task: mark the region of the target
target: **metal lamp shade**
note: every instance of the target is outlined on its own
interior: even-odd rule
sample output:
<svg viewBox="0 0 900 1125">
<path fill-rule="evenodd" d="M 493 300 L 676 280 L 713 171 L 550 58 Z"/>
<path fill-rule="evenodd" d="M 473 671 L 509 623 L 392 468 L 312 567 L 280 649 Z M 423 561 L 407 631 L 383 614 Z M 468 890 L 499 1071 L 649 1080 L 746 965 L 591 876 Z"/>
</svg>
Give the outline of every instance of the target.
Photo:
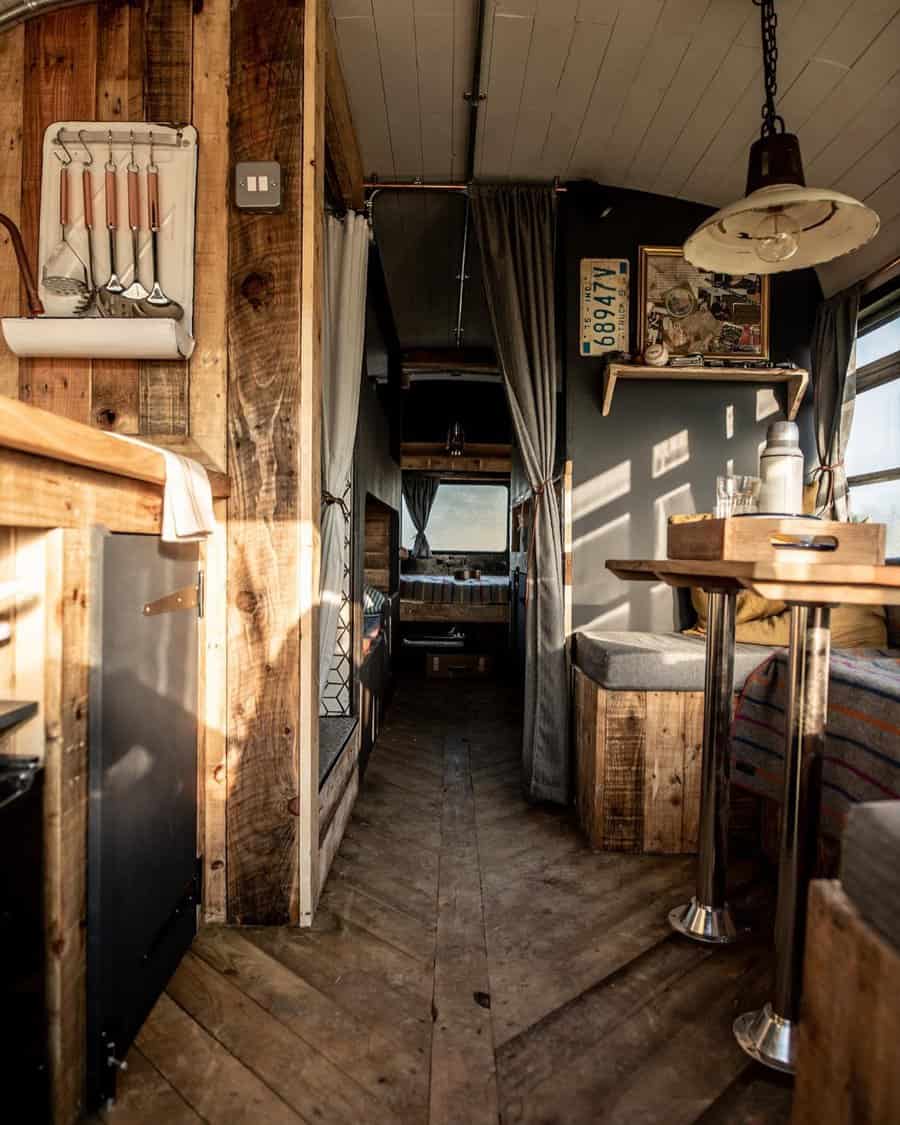
<svg viewBox="0 0 900 1125">
<path fill-rule="evenodd" d="M 755 274 L 772 274 L 811 267 L 849 253 L 863 246 L 875 236 L 881 222 L 873 210 L 851 197 L 829 189 L 811 188 L 799 184 L 781 183 L 762 187 L 717 212 L 698 227 L 684 244 L 685 259 L 699 268 L 736 275 Z"/>
</svg>

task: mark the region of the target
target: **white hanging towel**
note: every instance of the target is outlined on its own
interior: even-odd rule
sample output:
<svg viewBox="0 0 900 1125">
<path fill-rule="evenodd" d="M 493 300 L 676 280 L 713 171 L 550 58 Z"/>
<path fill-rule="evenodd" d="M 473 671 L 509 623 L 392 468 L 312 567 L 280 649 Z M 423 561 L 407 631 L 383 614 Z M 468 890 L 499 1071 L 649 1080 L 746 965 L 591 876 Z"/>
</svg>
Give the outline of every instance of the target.
<svg viewBox="0 0 900 1125">
<path fill-rule="evenodd" d="M 212 491 L 206 469 L 196 460 L 125 435 L 115 434 L 118 438 L 153 450 L 163 456 L 165 463 L 165 483 L 164 488 L 161 539 L 166 542 L 188 542 L 203 541 L 214 531 L 216 524 L 213 507 Z"/>
</svg>

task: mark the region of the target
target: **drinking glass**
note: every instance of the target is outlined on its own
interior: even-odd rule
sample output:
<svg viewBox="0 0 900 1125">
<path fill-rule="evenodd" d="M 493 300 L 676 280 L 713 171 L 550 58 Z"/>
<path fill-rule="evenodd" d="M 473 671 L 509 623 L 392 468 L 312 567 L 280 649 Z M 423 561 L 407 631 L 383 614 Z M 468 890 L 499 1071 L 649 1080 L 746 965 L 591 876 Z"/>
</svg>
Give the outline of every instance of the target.
<svg viewBox="0 0 900 1125">
<path fill-rule="evenodd" d="M 723 518 L 754 513 L 758 510 L 758 501 L 760 486 L 760 478 L 753 476 L 726 474 L 717 477 L 715 514 L 717 518 Z"/>
</svg>

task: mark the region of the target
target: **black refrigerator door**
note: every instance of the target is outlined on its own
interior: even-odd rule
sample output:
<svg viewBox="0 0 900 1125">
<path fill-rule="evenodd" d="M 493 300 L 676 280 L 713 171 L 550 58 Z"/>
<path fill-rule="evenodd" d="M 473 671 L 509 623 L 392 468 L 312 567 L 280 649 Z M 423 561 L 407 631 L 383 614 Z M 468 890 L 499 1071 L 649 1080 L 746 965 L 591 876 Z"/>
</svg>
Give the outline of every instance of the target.
<svg viewBox="0 0 900 1125">
<path fill-rule="evenodd" d="M 197 847 L 197 739 L 198 549 L 196 544 L 171 546 L 152 536 L 97 533 L 95 544 L 95 600 L 90 705 L 90 801 L 88 838 L 88 1098 L 91 1109 L 114 1095 L 117 1066 L 195 935 L 200 892 Z"/>
</svg>

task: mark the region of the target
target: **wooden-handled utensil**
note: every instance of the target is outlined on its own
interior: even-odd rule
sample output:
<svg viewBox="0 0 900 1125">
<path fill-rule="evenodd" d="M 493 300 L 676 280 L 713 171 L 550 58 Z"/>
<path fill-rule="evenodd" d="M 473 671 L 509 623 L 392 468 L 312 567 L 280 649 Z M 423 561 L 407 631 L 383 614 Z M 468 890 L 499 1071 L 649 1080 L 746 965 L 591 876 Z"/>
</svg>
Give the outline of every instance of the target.
<svg viewBox="0 0 900 1125">
<path fill-rule="evenodd" d="M 132 154 L 132 158 L 127 168 L 128 213 L 132 247 L 133 280 L 123 294 L 126 299 L 133 301 L 144 301 L 149 295 L 147 289 L 142 285 L 139 275 L 140 200 L 139 193 L 139 169 Z"/>
<path fill-rule="evenodd" d="M 147 185 L 148 211 L 151 251 L 152 288 L 148 296 L 140 305 L 141 314 L 145 316 L 175 319 L 181 319 L 184 313 L 183 307 L 165 294 L 159 280 L 159 261 L 158 238 L 161 227 L 160 216 L 158 167 L 151 161 L 147 168 Z"/>
</svg>

